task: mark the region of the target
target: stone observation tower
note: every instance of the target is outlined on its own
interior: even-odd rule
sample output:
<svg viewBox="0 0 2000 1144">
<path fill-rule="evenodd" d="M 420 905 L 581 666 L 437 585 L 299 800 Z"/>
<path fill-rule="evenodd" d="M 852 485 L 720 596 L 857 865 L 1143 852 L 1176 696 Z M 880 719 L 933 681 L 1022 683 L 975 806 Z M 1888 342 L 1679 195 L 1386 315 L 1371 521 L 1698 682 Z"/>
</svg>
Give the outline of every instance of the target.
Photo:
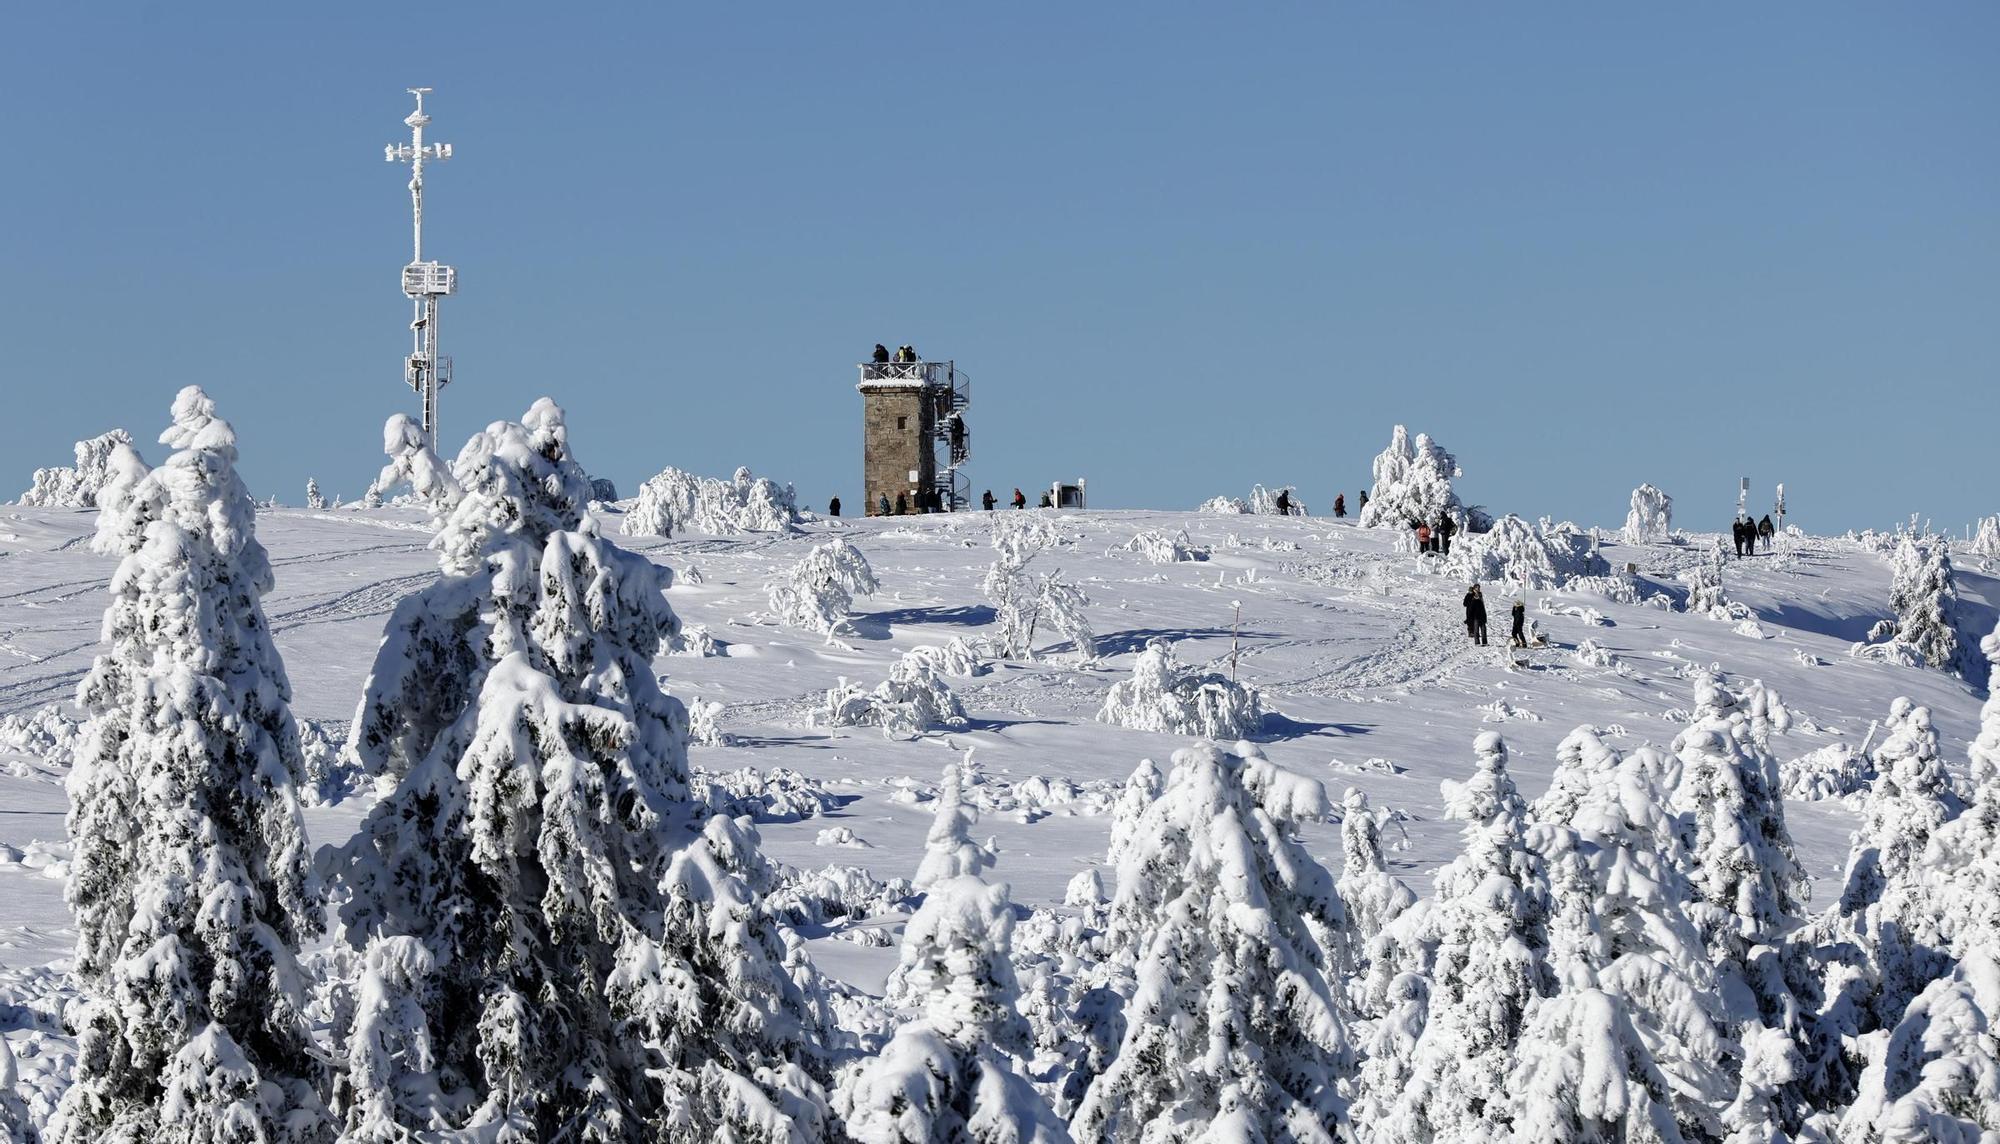
<svg viewBox="0 0 2000 1144">
<path fill-rule="evenodd" d="M 969 434 L 961 414 L 969 404 L 969 378 L 951 362 L 862 363 L 858 390 L 863 398 L 864 432 L 864 502 L 866 515 L 878 515 L 883 496 L 893 505 L 901 494 L 912 513 L 919 510 L 919 490 L 937 493 L 936 505 L 946 512 L 967 508 L 970 488 L 959 469 L 969 457 Z"/>
</svg>

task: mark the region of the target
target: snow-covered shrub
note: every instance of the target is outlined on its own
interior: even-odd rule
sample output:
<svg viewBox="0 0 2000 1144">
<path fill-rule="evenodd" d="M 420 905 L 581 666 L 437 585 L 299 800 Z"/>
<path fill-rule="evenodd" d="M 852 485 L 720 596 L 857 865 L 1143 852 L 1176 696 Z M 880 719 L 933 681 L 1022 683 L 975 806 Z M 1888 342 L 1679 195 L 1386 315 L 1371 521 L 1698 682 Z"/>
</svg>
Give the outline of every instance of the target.
<svg viewBox="0 0 2000 1144">
<path fill-rule="evenodd" d="M 1170 640 L 1154 636 L 1136 658 L 1131 677 L 1113 685 L 1097 715 L 1099 721 L 1131 729 L 1186 735 L 1226 741 L 1241 738 L 1257 730 L 1265 714 L 1259 690 L 1216 673 L 1198 672 L 1177 661 Z"/>
<path fill-rule="evenodd" d="M 1649 483 L 1642 483 L 1631 494 L 1629 511 L 1622 532 L 1624 540 L 1629 544 L 1666 543 L 1672 536 L 1672 497 Z"/>
<path fill-rule="evenodd" d="M 1125 853 L 1136 841 L 1136 835 L 1148 809 L 1164 790 L 1165 775 L 1152 759 L 1142 759 L 1122 787 L 1112 810 L 1105 863 L 1115 870 L 1122 864 Z"/>
<path fill-rule="evenodd" d="M 34 472 L 30 489 L 23 493 L 18 503 L 24 506 L 60 508 L 93 508 L 98 506 L 98 492 L 117 474 L 112 457 L 120 446 L 130 448 L 134 441 L 124 429 L 113 429 L 102 435 L 74 443 L 75 466 L 42 468 Z"/>
<path fill-rule="evenodd" d="M 1975 534 L 1970 542 L 1969 549 L 1974 555 L 1986 560 L 2000 559 L 2000 515 L 1991 515 L 1980 519 Z"/>
<path fill-rule="evenodd" d="M 1018 1011 L 1018 987 L 1009 954 L 1014 916 L 1004 888 L 966 874 L 935 882 L 906 928 L 900 960 L 888 983 L 888 1001 L 914 1013 L 879 1054 L 843 1074 L 834 1101 L 849 1136 L 863 1144 L 926 1144 L 949 1141 L 965 1144 L 1069 1144 L 1069 1135 L 1031 1082 L 1022 1061 L 1030 1050 L 1027 1025 Z"/>
<path fill-rule="evenodd" d="M 310 510 L 321 511 L 327 509 L 328 503 L 315 478 L 309 477 L 305 488 L 305 507 Z"/>
<path fill-rule="evenodd" d="M 1463 474 L 1452 455 L 1434 443 L 1427 434 L 1418 434 L 1413 444 L 1404 425 L 1396 425 L 1390 445 L 1373 460 L 1373 485 L 1369 500 L 1360 512 L 1358 522 L 1361 527 L 1407 529 L 1419 523 L 1434 525 L 1441 517 L 1449 516 L 1462 522 L 1462 506 L 1450 483 Z"/>
<path fill-rule="evenodd" d="M 1139 553 L 1148 563 L 1155 565 L 1207 560 L 1210 554 L 1209 549 L 1192 545 L 1185 528 L 1169 535 L 1162 530 L 1141 530 L 1124 544 L 1119 546 L 1120 550 Z"/>
<path fill-rule="evenodd" d="M 805 557 L 767 590 L 771 606 L 781 622 L 825 635 L 830 642 L 835 634 L 848 630 L 854 595 L 872 595 L 879 586 L 865 556 L 847 540 L 836 537 L 811 549 Z"/>
<path fill-rule="evenodd" d="M 899 878 L 879 881 L 859 866 L 830 865 L 815 871 L 781 869 L 774 884 L 766 890 L 765 904 L 772 914 L 791 926 L 823 926 L 845 919 L 862 919 L 901 910 L 914 893 L 910 880 Z"/>
<path fill-rule="evenodd" d="M 385 422 L 383 451 L 389 460 L 367 491 L 363 502 L 366 507 L 380 507 L 387 495 L 406 485 L 440 517 L 451 512 L 462 492 L 457 478 L 427 442 L 421 425 L 407 415 L 398 412 Z"/>
<path fill-rule="evenodd" d="M 976 648 L 962 637 L 954 637 L 942 645 L 923 645 L 909 650 L 905 654 L 927 660 L 935 672 L 961 677 L 972 677 L 987 673 L 991 669 Z"/>
<path fill-rule="evenodd" d="M 1449 559 L 1449 568 L 1466 579 L 1497 582 L 1534 589 L 1562 589 L 1577 577 L 1606 575 L 1610 565 L 1599 556 L 1590 536 L 1568 522 L 1548 526 L 1532 525 L 1511 513 L 1495 522 L 1491 529 L 1456 543 Z"/>
<path fill-rule="evenodd" d="M 362 785 L 362 778 L 343 751 L 345 727 L 339 723 L 302 719 L 298 722 L 303 762 L 303 779 L 299 788 L 302 801 L 306 806 L 329 806 L 337 804 L 357 791 Z"/>
<path fill-rule="evenodd" d="M 889 678 L 868 692 L 842 678 L 826 695 L 822 708 L 813 714 L 813 722 L 827 726 L 880 726 L 885 736 L 894 739 L 915 739 L 928 729 L 962 727 L 967 719 L 960 701 L 938 671 L 935 658 L 914 648 L 891 666 Z"/>
<path fill-rule="evenodd" d="M 4 1038 L 0 1038 L 0 1138 L 15 1144 L 37 1144 L 39 1137 L 30 1118 L 30 1113 L 18 1090 L 20 1080 L 18 1067 L 14 1054 Z"/>
<path fill-rule="evenodd" d="M 1845 742 L 1836 742 L 1811 750 L 1781 763 L 1781 789 L 1785 797 L 1809 801 L 1842 798 L 1867 788 L 1874 776 L 1874 770 L 1867 757 Z"/>
<path fill-rule="evenodd" d="M 1689 589 L 1686 610 L 1689 615 L 1700 615 L 1719 620 L 1731 620 L 1736 618 L 1723 593 L 1723 569 L 1727 558 L 1719 537 L 1712 546 L 1706 559 L 1680 572 L 1680 581 Z"/>
<path fill-rule="evenodd" d="M 1336 887 L 1351 923 L 1353 963 L 1358 971 L 1365 971 L 1367 954 L 1378 935 L 1415 903 L 1415 894 L 1399 879 L 1388 873 L 1384 862 L 1381 839 L 1381 817 L 1371 809 L 1366 794 L 1351 786 L 1344 794 L 1341 824 L 1343 868 Z"/>
<path fill-rule="evenodd" d="M 296 950 L 319 932 L 319 904 L 297 794 L 303 767 L 288 680 L 260 601 L 275 584 L 270 563 L 255 534 L 254 504 L 238 473 L 235 433 L 199 387 L 181 390 L 161 442 L 178 451 L 149 473 L 120 441 L 111 479 L 100 490 L 96 551 L 119 558 L 102 630 L 106 644 L 78 692 L 89 718 L 69 781 L 72 856 L 66 895 L 78 928 L 75 971 L 87 999 L 73 1016 L 79 1047 L 75 1082 L 65 1093 L 52 1139 L 72 1144 L 104 1140 L 197 1139 L 300 1140 L 323 1115 L 318 1096 L 322 1070 L 309 1034 Z"/>
<path fill-rule="evenodd" d="M 651 664 L 680 622 L 663 595 L 671 573 L 583 528 L 590 487 L 569 449 L 562 411 L 544 398 L 518 422 L 496 422 L 467 442 L 453 472 L 463 492 L 437 537 L 442 576 L 397 606 L 357 712 L 348 747 L 385 792 L 353 839 L 327 861 L 350 892 L 339 914 L 350 944 L 404 936 L 422 943 L 436 967 L 411 987 L 428 1028 L 430 1054 L 397 1056 L 370 1074 L 393 1093 L 335 1089 L 341 1129 L 357 1140 L 455 1134 L 508 1121 L 515 1139 L 724 1138 L 778 1140 L 824 1132 L 822 1090 L 804 1071 L 814 1019 L 775 924 L 757 899 L 755 834 L 732 819 L 708 816 L 687 769 L 687 711 L 661 688 Z M 346 1059 L 373 1052 L 364 1026 L 333 1031 Z M 438 1097 L 407 1102 L 394 1094 L 434 1091 Z"/>
<path fill-rule="evenodd" d="M 619 526 L 624 534 L 670 536 L 691 532 L 725 537 L 748 532 L 792 532 L 800 519 L 793 490 L 765 478 L 754 477 L 748 469 L 739 467 L 728 481 L 702 477 L 669 467 L 643 484 L 634 505 Z"/>
<path fill-rule="evenodd" d="M 1572 653 L 1573 659 L 1581 666 L 1605 669 L 1615 668 L 1617 661 L 1616 656 L 1595 639 L 1586 638 L 1579 643 Z"/>
<path fill-rule="evenodd" d="M 711 747 L 729 746 L 733 741 L 720 727 L 720 716 L 724 708 L 721 703 L 696 699 L 687 704 L 689 723 L 689 740 L 693 744 Z"/>
<path fill-rule="evenodd" d="M 1011 658 L 1034 659 L 1033 642 L 1037 627 L 1044 622 L 1071 642 L 1083 663 L 1094 660 L 1095 634 L 1083 610 L 1090 602 L 1081 589 L 1063 578 L 1059 569 L 1045 574 L 1029 568 L 1046 543 L 1041 536 L 1020 528 L 996 528 L 992 542 L 997 554 L 983 581 L 983 593 L 995 604 L 998 633 L 993 642 L 1000 655 Z"/>
<path fill-rule="evenodd" d="M 778 767 L 767 772 L 744 766 L 734 771 L 710 772 L 695 767 L 693 774 L 698 786 L 705 783 L 707 806 L 712 813 L 731 818 L 747 817 L 760 822 L 796 821 L 825 814 L 839 805 L 840 800 L 826 790 L 820 782 L 789 768 Z"/>
<path fill-rule="evenodd" d="M 1165 791 L 1147 809 L 1120 866 L 1104 944 L 1114 967 L 1133 983 L 1117 1053 L 1089 1085 L 1070 1127 L 1078 1139 L 1129 1144 L 1169 1124 L 1185 1139 L 1322 1141 L 1349 1133 L 1343 1089 L 1354 1065 L 1336 950 L 1346 944 L 1347 919 L 1332 877 L 1294 837 L 1298 823 L 1323 817 L 1327 808 L 1321 784 L 1280 770 L 1248 743 L 1229 750 L 1205 743 L 1177 751 Z"/>
<path fill-rule="evenodd" d="M 1251 511 L 1248 505 L 1240 499 L 1223 496 L 1218 496 L 1209 499 L 1197 507 L 1196 512 L 1207 514 L 1234 515 L 1247 513 Z"/>
<path fill-rule="evenodd" d="M 1526 845 L 1526 806 L 1506 770 L 1506 748 L 1499 734 L 1484 731 L 1474 741 L 1475 773 L 1465 784 L 1447 780 L 1442 786 L 1448 817 L 1464 822 L 1465 851 L 1437 874 L 1435 894 L 1386 926 L 1371 952 L 1370 981 L 1415 973 L 1428 981 L 1424 1026 L 1405 1060 L 1364 1067 L 1368 1119 L 1390 1140 L 1474 1140 L 1503 1135 L 1510 1120 L 1507 1110 L 1508 1072 L 1529 1004 L 1554 994 L 1557 982 L 1547 963 L 1552 891 L 1540 857 Z"/>
<path fill-rule="evenodd" d="M 67 772 L 72 768 L 77 750 L 82 743 L 85 723 L 76 716 L 67 704 L 48 704 L 31 712 L 0 717 L 0 747 L 39 757 L 50 772 Z"/>
<path fill-rule="evenodd" d="M 699 624 L 685 626 L 677 637 L 670 641 L 668 654 L 678 657 L 697 658 L 713 657 L 720 654 L 717 642 L 708 626 Z"/>
</svg>

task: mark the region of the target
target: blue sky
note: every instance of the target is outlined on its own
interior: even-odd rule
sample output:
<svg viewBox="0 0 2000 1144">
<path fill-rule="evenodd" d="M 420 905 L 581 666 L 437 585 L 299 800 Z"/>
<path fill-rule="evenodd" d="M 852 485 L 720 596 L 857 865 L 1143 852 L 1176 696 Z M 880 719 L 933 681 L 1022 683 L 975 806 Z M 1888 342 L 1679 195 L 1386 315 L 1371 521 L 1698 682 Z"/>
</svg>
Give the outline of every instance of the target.
<svg viewBox="0 0 2000 1144">
<path fill-rule="evenodd" d="M 380 151 L 405 135 L 406 85 L 432 85 L 433 134 L 458 150 L 428 183 L 429 252 L 461 269 L 441 326 L 459 373 L 443 404 L 448 441 L 549 393 L 568 409 L 578 456 L 626 490 L 667 464 L 718 475 L 740 464 L 796 484 L 805 503 L 859 499 L 859 408 L 852 367 L 878 339 L 958 360 L 975 378 L 972 481 L 1000 492 L 1084 474 L 1099 506 L 1185 507 L 1254 483 L 1294 483 L 1315 511 L 1362 486 L 1394 423 L 1429 432 L 1461 458 L 1464 496 L 1497 509 L 1615 525 L 1636 482 L 1666 487 L 1687 527 L 1719 527 L 1740 477 L 1787 483 L 1795 519 L 1820 530 L 1885 525 L 1916 511 L 1953 526 L 2000 509 L 1993 462 L 2000 313 L 2000 7 L 1990 3 L 1681 5 L 959 4 L 541 6 L 15 5 L 1 18 L 0 363 L 8 396 L 0 496 L 112 424 L 151 439 L 177 386 L 199 381 L 239 428 L 252 487 L 296 504 L 307 475 L 352 498 L 378 467 L 381 420 L 415 404 L 399 378 L 408 316 L 396 279 L 408 251 L 405 176 Z"/>
</svg>

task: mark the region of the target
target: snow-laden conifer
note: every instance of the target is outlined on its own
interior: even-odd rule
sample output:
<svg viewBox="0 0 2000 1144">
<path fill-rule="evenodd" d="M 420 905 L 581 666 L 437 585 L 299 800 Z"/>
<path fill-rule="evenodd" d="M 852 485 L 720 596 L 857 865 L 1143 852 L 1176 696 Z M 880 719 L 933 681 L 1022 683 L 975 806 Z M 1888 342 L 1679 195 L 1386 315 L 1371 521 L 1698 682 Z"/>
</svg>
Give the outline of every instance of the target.
<svg viewBox="0 0 2000 1144">
<path fill-rule="evenodd" d="M 1022 1061 L 1030 1050 L 1027 1025 L 1018 1010 L 1019 992 L 1009 953 L 1013 917 L 1005 886 L 990 885 L 969 872 L 930 883 L 924 902 L 906 928 L 900 960 L 888 983 L 888 1001 L 913 1013 L 879 1054 L 843 1074 L 834 1102 L 849 1135 L 864 1144 L 1067 1144 L 1069 1135 L 1029 1079 Z"/>
<path fill-rule="evenodd" d="M 1609 564 L 1598 555 L 1592 537 L 1571 524 L 1530 523 L 1511 513 L 1494 522 L 1490 530 L 1458 542 L 1451 553 L 1449 567 L 1466 579 L 1501 583 L 1520 589 L 1560 589 L 1577 577 L 1608 574 Z"/>
<path fill-rule="evenodd" d="M 967 719 L 960 700 L 939 672 L 937 648 L 923 647 L 908 651 L 891 666 L 889 678 L 869 692 L 843 678 L 827 691 L 822 708 L 811 715 L 815 723 L 830 726 L 879 726 L 890 739 L 913 739 L 930 729 L 962 727 Z"/>
<path fill-rule="evenodd" d="M 71 784 L 74 851 L 68 894 L 79 924 L 76 972 L 88 1000 L 74 1017 L 79 1046 L 76 1077 L 62 1102 L 53 1139 L 68 1141 L 320 1140 L 324 1131 L 316 1092 L 321 1071 L 309 1044 L 296 950 L 320 925 L 296 789 L 303 767 L 288 682 L 260 603 L 274 583 L 270 563 L 255 535 L 254 505 L 236 470 L 236 436 L 199 387 L 178 394 L 162 442 L 177 451 L 157 469 L 145 473 L 126 444 L 115 445 L 100 519 L 99 550 L 119 555 L 103 630 L 106 645 L 78 693 L 90 721 Z"/>
<path fill-rule="evenodd" d="M 879 585 L 865 556 L 845 539 L 835 538 L 816 546 L 768 589 L 770 604 L 780 622 L 824 635 L 830 643 L 836 634 L 850 629 L 849 617 L 855 595 L 873 595 Z"/>
<path fill-rule="evenodd" d="M 1555 980 L 1547 963 L 1552 890 L 1541 860 L 1526 844 L 1526 806 L 1506 769 L 1506 747 L 1498 733 L 1484 732 L 1474 741 L 1475 771 L 1469 782 L 1444 784 L 1447 817 L 1465 822 L 1465 850 L 1437 875 L 1435 895 L 1385 929 L 1383 946 L 1398 972 L 1422 974 L 1429 982 L 1426 1018 L 1406 1069 L 1395 1069 L 1396 1087 L 1367 1093 L 1376 1139 L 1393 1142 L 1501 1138 L 1509 1131 L 1508 1073 L 1530 1003 L 1554 993 Z"/>
<path fill-rule="evenodd" d="M 1643 483 L 1631 493 L 1630 506 L 1622 532 L 1625 541 L 1632 544 L 1651 543 L 1662 543 L 1670 539 L 1672 526 L 1672 497 L 1649 483 Z"/>
<path fill-rule="evenodd" d="M 1130 677 L 1113 685 L 1099 711 L 1098 721 L 1132 729 L 1186 735 L 1219 740 L 1235 740 L 1256 731 L 1265 716 L 1259 690 L 1215 672 L 1197 672 L 1178 661 L 1170 640 L 1154 636 L 1136 658 Z"/>
<path fill-rule="evenodd" d="M 397 413 L 385 422 L 383 451 L 389 459 L 367 491 L 363 503 L 368 507 L 378 507 L 396 489 L 407 486 L 439 516 L 449 513 L 462 492 L 452 470 L 437 455 L 419 423 L 405 414 Z"/>
<path fill-rule="evenodd" d="M 1280 770 L 1247 742 L 1228 750 L 1206 743 L 1177 751 L 1165 791 L 1149 808 L 1122 862 L 1105 942 L 1112 960 L 1130 970 L 1136 988 L 1125 1009 L 1126 1032 L 1114 1060 L 1092 1082 L 1070 1126 L 1077 1139 L 1123 1142 L 1169 1138 L 1322 1142 L 1347 1136 L 1346 1109 L 1354 1060 L 1334 953 L 1348 924 L 1331 875 L 1292 837 L 1296 824 L 1325 815 L 1321 784 Z"/>
<path fill-rule="evenodd" d="M 1723 572 L 1727 557 L 1721 541 L 1718 537 L 1713 543 L 1706 558 L 1697 564 L 1682 571 L 1679 578 L 1688 590 L 1686 608 L 1687 614 L 1705 616 L 1712 619 L 1727 620 L 1734 618 L 1723 590 Z"/>
<path fill-rule="evenodd" d="M 310 510 L 321 511 L 328 507 L 328 503 L 315 478 L 309 477 L 307 481 L 305 492 L 305 507 Z"/>
<path fill-rule="evenodd" d="M 1450 483 L 1462 474 L 1453 456 L 1434 443 L 1427 434 L 1418 434 L 1413 444 L 1404 425 L 1395 426 L 1390 445 L 1372 461 L 1373 488 L 1358 517 L 1359 526 L 1373 528 L 1414 528 L 1418 523 L 1435 525 L 1442 515 L 1458 519 L 1462 514 L 1461 504 Z"/>
<path fill-rule="evenodd" d="M 976 811 L 965 803 L 963 795 L 965 772 L 971 765 L 969 752 L 964 764 L 956 759 L 944 767 L 933 822 L 926 836 L 926 849 L 913 881 L 915 889 L 924 890 L 947 879 L 978 875 L 994 863 L 994 853 L 971 838 L 970 830 L 976 819 Z"/>
<path fill-rule="evenodd" d="M 1208 548 L 1193 545 L 1185 528 L 1170 534 L 1158 529 L 1147 529 L 1137 533 L 1118 549 L 1139 554 L 1147 563 L 1158 565 L 1208 560 L 1210 553 Z"/>
<path fill-rule="evenodd" d="M 1148 809 L 1165 789 L 1165 775 L 1152 759 L 1142 759 L 1122 787 L 1112 809 L 1105 863 L 1114 870 L 1121 866 L 1125 853 L 1138 839 L 1138 832 Z"/>
<path fill-rule="evenodd" d="M 29 1111 L 18 1090 L 20 1082 L 18 1066 L 11 1048 L 4 1037 L 0 1037 L 0 1140 L 10 1144 L 38 1144 L 40 1136 L 31 1119 Z"/>
<path fill-rule="evenodd" d="M 1348 916 L 1357 966 L 1379 934 L 1415 903 L 1415 894 L 1399 879 L 1387 872 L 1381 840 L 1381 817 L 1371 808 L 1366 794 L 1352 786 L 1345 791 L 1341 824 L 1343 867 L 1336 887 Z"/>
<path fill-rule="evenodd" d="M 1550 961 L 1559 981 L 1558 993 L 1530 1004 L 1509 1087 L 1515 1139 L 1558 1142 L 1715 1140 L 1722 1136 L 1721 1114 L 1736 1092 L 1729 1019 L 1718 996 L 1715 970 L 1688 911 L 1695 892 L 1685 877 L 1680 825 L 1660 784 L 1672 764 L 1648 747 L 1624 757 L 1575 803 L 1566 822 L 1536 822 L 1530 840 L 1546 861 L 1556 906 L 1549 923 Z"/>
<path fill-rule="evenodd" d="M 53 467 L 37 469 L 33 474 L 31 487 L 19 498 L 20 505 L 56 508 L 98 508 L 98 492 L 117 475 L 113 459 L 119 447 L 130 447 L 134 441 L 124 429 L 114 429 L 95 437 L 74 444 L 75 465 L 71 467 Z"/>
<path fill-rule="evenodd" d="M 1874 1034 L 1866 1043 L 1871 1062 L 1862 1077 L 1859 1095 L 1841 1119 L 1841 1139 L 1849 1144 L 1912 1144 L 1919 1141 L 1941 1144 L 1985 1144 L 2000 1137 L 2000 962 L 1991 948 L 1970 949 L 1949 975 L 1932 982 L 1910 1005 L 1892 1030 Z"/>
<path fill-rule="evenodd" d="M 680 623 L 662 594 L 671 574 L 584 528 L 590 485 L 570 453 L 561 410 L 544 398 L 517 423 L 497 422 L 467 442 L 454 471 L 462 491 L 437 540 L 444 575 L 398 607 L 374 666 L 348 745 L 387 792 L 334 862 L 350 890 L 340 914 L 353 944 L 408 936 L 429 954 L 430 972 L 400 974 L 428 1025 L 429 1062 L 406 1053 L 392 1070 L 347 1079 L 340 1112 L 350 1135 L 470 1130 L 492 1140 L 702 1138 L 784 1142 L 822 1130 L 820 1090 L 801 1070 L 806 1010 L 772 923 L 727 856 L 737 843 L 722 819 L 699 831 L 686 760 L 687 714 L 661 687 L 650 665 Z M 359 1025 L 342 1031 L 347 1060 L 367 1055 Z M 434 1102 L 384 1098 L 391 1091 L 438 1091 Z"/>
</svg>

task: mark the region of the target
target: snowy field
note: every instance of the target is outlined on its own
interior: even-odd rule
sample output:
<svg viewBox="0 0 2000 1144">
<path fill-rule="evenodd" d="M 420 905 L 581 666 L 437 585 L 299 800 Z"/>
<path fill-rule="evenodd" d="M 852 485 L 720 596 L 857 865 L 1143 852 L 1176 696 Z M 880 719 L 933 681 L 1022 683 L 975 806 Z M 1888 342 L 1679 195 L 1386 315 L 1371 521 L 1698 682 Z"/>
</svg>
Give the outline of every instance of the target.
<svg viewBox="0 0 2000 1144">
<path fill-rule="evenodd" d="M 1153 639 L 1169 640 L 1183 664 L 1236 677 L 1260 690 L 1265 715 L 1249 736 L 1280 769 L 1324 784 L 1334 805 L 1353 787 L 1384 812 L 1388 869 L 1425 896 L 1434 870 L 1460 852 L 1463 823 L 1446 819 L 1440 783 L 1472 775 L 1475 736 L 1500 732 L 1522 793 L 1532 799 L 1550 785 L 1559 740 L 1586 724 L 1617 750 L 1667 745 L 1692 719 L 1696 670 L 1716 667 L 1735 685 L 1758 680 L 1781 696 L 1792 725 L 1771 744 L 1781 763 L 1838 742 L 1860 748 L 1899 695 L 1929 707 L 1946 764 L 1962 775 L 1983 697 L 1949 674 L 1849 655 L 1889 610 L 1890 567 L 1878 547 L 1850 539 L 1781 536 L 1777 553 L 1728 562 L 1722 591 L 1751 614 L 1747 623 L 1687 613 L 1680 573 L 1701 563 L 1714 537 L 1629 546 L 1606 528 L 1600 552 L 1612 569 L 1636 568 L 1638 604 L 1591 591 L 1529 590 L 1528 611 L 1546 646 L 1507 651 L 1507 587 L 1488 583 L 1494 646 L 1473 647 L 1462 626 L 1463 579 L 1410 552 L 1406 535 L 1317 518 L 1140 511 L 1034 512 L 806 522 L 797 532 L 669 539 L 619 536 L 620 509 L 599 512 L 603 534 L 676 571 L 667 597 L 685 625 L 713 636 L 712 655 L 661 655 L 653 665 L 675 697 L 714 704 L 719 742 L 693 746 L 690 761 L 704 772 L 792 770 L 830 795 L 803 817 L 791 809 L 757 823 L 765 854 L 793 867 L 855 866 L 884 881 L 917 873 L 943 767 L 971 752 L 974 835 L 998 853 L 988 879 L 1006 883 L 1017 906 L 1061 913 L 1066 887 L 1085 870 L 1116 882 L 1105 856 L 1113 802 L 1140 759 L 1167 760 L 1188 738 L 1109 725 L 1095 716 Z M 0 737 L 0 1024 L 29 1090 L 52 1098 L 73 1048 L 58 1019 L 75 929 L 62 901 L 68 850 L 62 753 L 41 753 L 22 722 L 47 706 L 68 704 L 96 655 L 114 559 L 91 551 L 92 510 L 0 508 L 0 716 L 20 716 Z M 337 740 L 345 733 L 391 611 L 438 574 L 428 514 L 412 507 L 315 510 L 262 509 L 256 524 L 277 576 L 263 607 L 294 687 L 294 713 Z M 1044 628 L 1032 659 L 990 659 L 978 675 L 944 677 L 964 708 L 964 723 L 899 740 L 872 726 L 834 727 L 815 717 L 841 679 L 873 689 L 909 649 L 991 636 L 996 612 L 982 585 L 994 560 L 993 517 L 1036 517 L 1048 527 L 1036 565 L 1082 588 L 1096 639 L 1092 660 Z M 833 637 L 774 622 L 767 587 L 817 545 L 838 536 L 864 553 L 880 586 Z M 808 947 L 821 971 L 877 995 L 895 966 L 903 912 L 810 926 Z M 1784 810 L 1819 910 L 1838 889 L 1857 813 L 1846 799 L 1788 800 Z M 305 813 L 314 849 L 347 842 L 374 801 L 367 782 Z M 1966 558 L 1956 567 L 1962 624 L 1991 631 L 2000 583 Z M 1185 538 L 1207 558 L 1154 564 L 1127 543 L 1144 531 Z M 1339 822 L 1301 824 L 1304 846 L 1337 874 L 1342 860 Z"/>
</svg>

